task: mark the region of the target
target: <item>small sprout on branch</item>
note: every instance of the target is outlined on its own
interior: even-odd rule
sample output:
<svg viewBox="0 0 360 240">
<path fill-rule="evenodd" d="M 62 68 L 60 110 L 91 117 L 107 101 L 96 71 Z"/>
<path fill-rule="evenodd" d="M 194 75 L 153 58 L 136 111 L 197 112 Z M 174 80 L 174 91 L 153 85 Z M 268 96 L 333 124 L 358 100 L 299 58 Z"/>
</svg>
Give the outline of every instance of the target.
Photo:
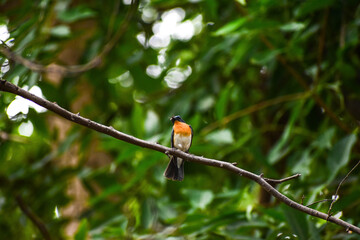
<svg viewBox="0 0 360 240">
<path fill-rule="evenodd" d="M 305 195 L 302 195 L 301 200 L 301 205 L 303 205 L 303 202 L 305 198 Z"/>
</svg>

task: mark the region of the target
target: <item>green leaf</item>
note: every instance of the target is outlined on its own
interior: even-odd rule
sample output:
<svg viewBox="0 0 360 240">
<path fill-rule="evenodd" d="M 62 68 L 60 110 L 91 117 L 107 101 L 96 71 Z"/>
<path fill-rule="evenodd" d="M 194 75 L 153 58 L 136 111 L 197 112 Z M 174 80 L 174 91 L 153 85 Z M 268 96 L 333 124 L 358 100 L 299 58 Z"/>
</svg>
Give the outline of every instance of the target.
<svg viewBox="0 0 360 240">
<path fill-rule="evenodd" d="M 201 190 L 187 189 L 183 189 L 182 192 L 185 195 L 189 198 L 191 206 L 196 209 L 196 208 L 205 209 L 205 207 L 209 204 L 210 204 L 214 197 L 214 195 L 211 191 L 207 190 Z"/>
<path fill-rule="evenodd" d="M 234 142 L 233 136 L 232 132 L 228 129 L 221 129 L 223 130 L 218 130 L 213 132 L 209 134 L 205 137 L 206 140 L 219 145 L 226 144 L 230 144 Z"/>
<path fill-rule="evenodd" d="M 356 77 L 357 73 L 357 69 L 355 68 L 350 64 L 348 64 L 343 61 L 339 61 L 336 67 L 344 78 L 348 79 L 352 79 Z"/>
<path fill-rule="evenodd" d="M 231 46 L 227 46 L 227 48 L 235 48 L 233 57 L 232 58 L 230 62 L 226 64 L 225 69 L 225 73 L 226 75 L 230 75 L 231 71 L 239 65 L 239 62 L 246 61 L 247 61 L 246 56 L 246 55 L 251 47 L 251 41 L 245 39 L 236 44 L 238 45 L 233 47 Z"/>
<path fill-rule="evenodd" d="M 334 4 L 335 0 L 307 0 L 306 2 L 305 0 L 296 13 L 297 18 L 298 17 L 303 16 L 317 10 L 325 8 L 330 6 Z"/>
<path fill-rule="evenodd" d="M 236 0 L 237 2 L 244 6 L 246 6 L 246 0 Z"/>
<path fill-rule="evenodd" d="M 215 100 L 213 96 L 209 95 L 210 96 L 207 96 L 199 100 L 197 107 L 199 111 L 206 111 L 210 109 L 212 107 L 213 107 Z"/>
<path fill-rule="evenodd" d="M 230 89 L 231 87 L 229 83 L 226 88 L 222 90 L 218 99 L 216 103 L 215 108 L 216 115 L 218 120 L 221 120 L 224 116 L 227 109 L 227 106 L 230 95 Z"/>
<path fill-rule="evenodd" d="M 146 198 L 141 204 L 141 225 L 145 228 L 151 228 L 152 224 L 153 224 L 157 217 L 155 213 L 154 215 L 154 210 L 156 207 L 156 200 L 152 198 Z"/>
<path fill-rule="evenodd" d="M 89 229 L 88 224 L 88 223 L 86 218 L 82 219 L 79 225 L 78 230 L 75 235 L 74 239 L 77 240 L 85 240 L 87 239 L 88 227 Z"/>
<path fill-rule="evenodd" d="M 125 186 L 117 184 L 113 184 L 110 186 L 106 187 L 106 189 L 102 192 L 96 196 L 95 196 L 89 201 L 89 205 L 92 206 L 96 205 L 97 204 L 104 199 L 110 195 L 115 194 L 117 194 L 123 191 Z"/>
<path fill-rule="evenodd" d="M 133 64 L 133 66 L 129 67 L 130 72 L 131 76 L 132 77 L 134 82 L 134 86 L 139 90 L 145 92 L 151 92 L 158 89 L 161 85 L 161 79 L 154 79 L 148 76 L 142 67 L 140 67 L 140 64 Z"/>
<path fill-rule="evenodd" d="M 228 23 L 216 31 L 214 34 L 216 36 L 226 35 L 235 31 L 239 28 L 245 23 L 247 19 L 245 18 L 240 18 L 238 19 Z"/>
<path fill-rule="evenodd" d="M 295 239 L 304 240 L 308 240 L 309 231 L 308 226 L 308 222 L 305 214 L 286 205 L 282 205 L 282 210 L 286 218 L 287 222 L 294 234 L 295 234 L 299 237 Z"/>
<path fill-rule="evenodd" d="M 290 139 L 292 129 L 295 122 L 299 114 L 303 104 L 299 103 L 293 110 L 289 121 L 281 137 L 270 151 L 268 155 L 268 161 L 270 164 L 274 164 L 278 161 L 288 153 L 290 149 L 288 145 L 289 137 Z"/>
<path fill-rule="evenodd" d="M 7 18 L 3 17 L 5 16 L 0 16 L 0 27 L 2 25 L 6 25 L 7 23 Z"/>
<path fill-rule="evenodd" d="M 181 234 L 185 235 L 194 234 L 199 234 L 204 232 L 204 228 L 208 225 L 206 225 L 207 221 L 208 220 L 206 216 L 202 214 L 194 213 L 196 214 L 187 215 L 187 218 L 184 224 L 182 225 L 180 230 Z"/>
<path fill-rule="evenodd" d="M 39 75 L 40 74 L 36 72 L 32 72 L 30 75 L 30 76 L 27 82 L 29 87 L 29 90 L 32 86 L 36 85 L 40 78 Z"/>
<path fill-rule="evenodd" d="M 281 30 L 285 32 L 299 31 L 305 28 L 305 24 L 303 23 L 295 22 L 292 22 L 285 24 L 281 26 L 280 25 L 280 30 Z"/>
<path fill-rule="evenodd" d="M 148 136 L 153 136 L 157 130 L 158 130 L 160 125 L 159 118 L 155 111 L 151 110 L 148 110 L 146 116 L 144 123 L 144 125 L 146 132 Z"/>
<path fill-rule="evenodd" d="M 250 21 L 246 22 L 246 24 L 244 24 L 244 28 L 251 30 L 257 30 L 270 29 L 274 29 L 280 26 L 281 24 L 281 23 L 275 20 L 267 19 L 260 19 L 256 18 Z"/>
<path fill-rule="evenodd" d="M 299 173 L 303 176 L 301 177 L 305 177 L 309 175 L 311 171 L 310 170 L 310 165 L 313 160 L 313 158 L 310 154 L 310 148 L 307 149 L 305 149 L 302 153 L 298 160 L 297 158 L 296 164 L 292 167 L 292 173 Z"/>
<path fill-rule="evenodd" d="M 26 21 L 17 28 L 16 28 L 14 32 L 10 32 L 11 35 L 10 36 L 15 38 L 16 40 L 16 49 L 18 49 L 18 51 L 22 52 L 27 45 L 35 41 L 36 41 L 37 34 L 36 33 L 36 29 L 33 28 L 33 26 L 35 19 L 30 19 L 32 20 Z"/>
<path fill-rule="evenodd" d="M 274 50 L 270 50 L 262 52 L 259 53 L 254 55 L 252 59 L 251 57 L 251 63 L 261 65 L 261 66 L 271 61 L 275 60 L 276 56 L 280 54 L 281 52 L 281 50 L 280 49 L 276 49 Z"/>
<path fill-rule="evenodd" d="M 66 139 L 60 144 L 59 143 L 58 149 L 58 153 L 61 154 L 62 154 L 69 150 L 73 143 L 77 140 L 80 135 L 77 131 L 76 133 L 70 134 L 68 134 Z"/>
<path fill-rule="evenodd" d="M 327 166 L 330 173 L 328 179 L 327 183 L 330 183 L 335 177 L 341 168 L 345 166 L 348 162 L 350 158 L 351 150 L 356 141 L 356 135 L 352 134 L 350 134 L 342 139 L 334 145 L 327 159 Z"/>
<path fill-rule="evenodd" d="M 321 134 L 312 144 L 312 146 L 316 147 L 320 149 L 330 149 L 331 145 L 331 142 L 334 136 L 335 132 L 335 128 L 333 127 L 331 127 Z"/>
<path fill-rule="evenodd" d="M 50 31 L 52 35 L 58 37 L 66 37 L 70 36 L 71 31 L 69 27 L 70 26 L 63 25 L 59 25 L 54 27 Z"/>
<path fill-rule="evenodd" d="M 107 232 L 115 226 L 117 231 L 117 236 L 122 236 L 125 234 L 125 230 L 128 224 L 128 221 L 125 216 L 121 215 L 118 215 L 109 219 L 105 219 L 105 221 L 103 221 L 101 225 L 93 229 L 91 229 L 90 233 L 91 237 L 94 237 L 94 238 L 91 239 L 97 239 L 95 236 L 100 233 Z"/>
<path fill-rule="evenodd" d="M 84 19 L 91 17 L 96 16 L 96 12 L 85 6 L 78 6 L 73 8 L 72 8 L 61 12 L 57 17 L 60 20 L 67 23 L 71 23 L 79 20 Z"/>
<path fill-rule="evenodd" d="M 213 19 L 217 17 L 218 15 L 218 5 L 219 5 L 218 1 L 214 0 L 206 0 L 208 1 L 204 1 L 205 7 L 205 11 L 203 12 L 205 12 Z M 169 2 L 170 1 L 166 0 L 165 2 Z"/>
<path fill-rule="evenodd" d="M 136 135 L 136 137 L 142 138 L 142 137 L 144 133 L 144 122 L 145 116 L 143 110 L 143 109 L 140 104 L 134 104 L 131 118 L 132 128 Z"/>
</svg>

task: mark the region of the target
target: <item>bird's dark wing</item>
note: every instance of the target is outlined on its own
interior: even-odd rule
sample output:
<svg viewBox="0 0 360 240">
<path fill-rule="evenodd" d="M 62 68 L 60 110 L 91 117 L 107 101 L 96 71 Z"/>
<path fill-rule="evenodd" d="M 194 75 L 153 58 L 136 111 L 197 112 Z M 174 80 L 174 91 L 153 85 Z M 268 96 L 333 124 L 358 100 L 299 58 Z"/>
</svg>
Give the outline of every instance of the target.
<svg viewBox="0 0 360 240">
<path fill-rule="evenodd" d="M 171 148 L 174 148 L 174 130 L 172 130 L 171 137 Z"/>
<path fill-rule="evenodd" d="M 189 124 L 189 126 L 191 130 L 191 142 L 189 148 L 191 147 L 193 136 L 193 129 Z M 189 149 L 188 148 L 188 150 L 189 150 Z"/>
</svg>

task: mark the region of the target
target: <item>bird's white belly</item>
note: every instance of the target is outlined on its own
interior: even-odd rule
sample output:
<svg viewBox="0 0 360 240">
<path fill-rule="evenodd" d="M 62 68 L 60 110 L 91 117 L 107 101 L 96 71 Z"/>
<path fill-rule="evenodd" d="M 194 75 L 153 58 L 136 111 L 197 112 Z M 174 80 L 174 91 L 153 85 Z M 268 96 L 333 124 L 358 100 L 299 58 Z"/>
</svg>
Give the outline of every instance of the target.
<svg viewBox="0 0 360 240">
<path fill-rule="evenodd" d="M 174 147 L 182 151 L 186 151 L 185 152 L 189 150 L 191 142 L 191 136 L 186 136 L 179 134 L 175 134 L 174 137 Z"/>
</svg>

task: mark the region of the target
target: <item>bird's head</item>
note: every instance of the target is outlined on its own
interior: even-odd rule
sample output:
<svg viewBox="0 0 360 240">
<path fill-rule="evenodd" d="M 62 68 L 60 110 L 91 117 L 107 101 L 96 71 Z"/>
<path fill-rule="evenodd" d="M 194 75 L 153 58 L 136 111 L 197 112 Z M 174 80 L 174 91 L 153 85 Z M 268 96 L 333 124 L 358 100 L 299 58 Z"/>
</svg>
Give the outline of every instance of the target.
<svg viewBox="0 0 360 240">
<path fill-rule="evenodd" d="M 174 116 L 169 119 L 173 122 L 171 123 L 175 123 L 175 121 L 184 122 L 186 122 L 178 115 Z"/>
</svg>

